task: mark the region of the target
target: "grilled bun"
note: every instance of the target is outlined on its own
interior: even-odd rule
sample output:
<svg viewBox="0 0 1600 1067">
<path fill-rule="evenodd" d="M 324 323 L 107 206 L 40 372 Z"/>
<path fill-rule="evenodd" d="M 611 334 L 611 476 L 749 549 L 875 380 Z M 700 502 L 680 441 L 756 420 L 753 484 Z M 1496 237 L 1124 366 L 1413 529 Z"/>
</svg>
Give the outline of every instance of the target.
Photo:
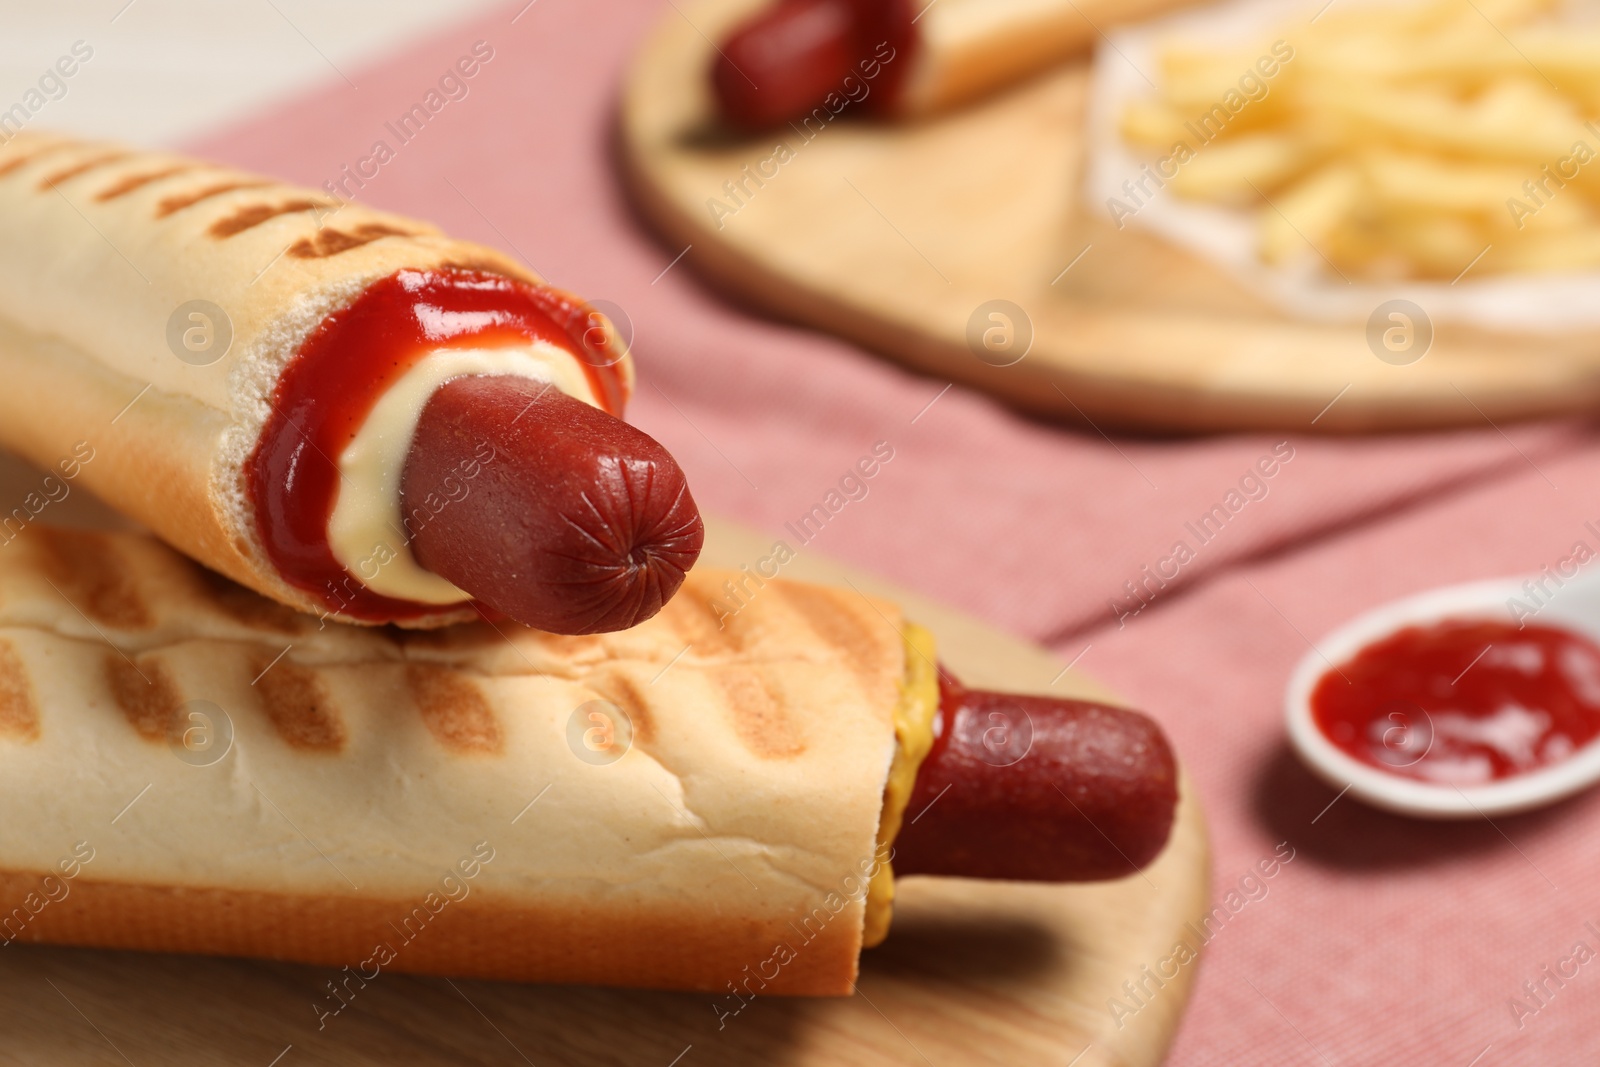
<svg viewBox="0 0 1600 1067">
<path fill-rule="evenodd" d="M 897 608 L 845 591 L 771 580 L 734 616 L 713 605 L 728 574 L 698 570 L 658 616 L 626 632 L 571 638 L 485 622 L 429 631 L 347 626 L 296 613 L 205 570 L 150 537 L 34 528 L 0 551 L 0 811 L 0 900 L 19 909 L 0 917 L 0 939 L 295 960 L 370 974 L 373 968 L 518 980 L 816 995 L 850 993 L 863 936 L 865 893 L 895 740 L 893 714 L 907 669 Z M 612 730 L 612 745 L 590 746 L 592 728 Z"/>
</svg>

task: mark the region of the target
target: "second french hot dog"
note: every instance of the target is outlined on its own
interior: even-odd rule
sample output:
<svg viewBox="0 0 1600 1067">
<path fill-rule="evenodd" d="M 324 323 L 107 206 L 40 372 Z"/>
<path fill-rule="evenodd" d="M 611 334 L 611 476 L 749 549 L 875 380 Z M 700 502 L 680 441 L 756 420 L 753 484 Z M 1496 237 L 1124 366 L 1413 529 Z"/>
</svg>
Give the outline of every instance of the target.
<svg viewBox="0 0 1600 1067">
<path fill-rule="evenodd" d="M 1101 705 L 968 691 L 936 675 L 937 642 L 892 604 L 855 591 L 773 579 L 720 629 L 716 605 L 738 573 L 697 567 L 658 616 L 628 631 L 575 641 L 530 629 L 472 624 L 425 633 L 327 623 L 267 603 L 142 536 L 39 528 L 0 557 L 0 810 L 52 815 L 0 821 L 0 879 L 35 888 L 42 873 L 84 874 L 61 901 L 32 917 L 19 907 L 0 939 L 295 960 L 355 971 L 384 943 L 397 949 L 382 969 L 515 980 L 706 989 L 731 1013 L 753 994 L 855 995 L 859 950 L 892 935 L 896 874 L 1061 880 L 1118 877 L 1154 857 L 1168 835 L 1176 792 L 1173 758 L 1157 726 L 1140 714 Z M 148 794 L 123 815 L 87 872 L 58 864 L 80 828 L 111 820 L 142 787 Z"/>
<path fill-rule="evenodd" d="M 823 125 L 853 100 L 870 114 L 892 118 L 916 118 L 959 106 L 1088 50 L 1108 27 L 1135 21 L 1181 5 L 1187 0 L 892 0 L 778 0 L 736 27 L 720 44 L 710 74 L 722 118 L 734 127 L 750 131 L 802 122 L 821 109 Z"/>
</svg>

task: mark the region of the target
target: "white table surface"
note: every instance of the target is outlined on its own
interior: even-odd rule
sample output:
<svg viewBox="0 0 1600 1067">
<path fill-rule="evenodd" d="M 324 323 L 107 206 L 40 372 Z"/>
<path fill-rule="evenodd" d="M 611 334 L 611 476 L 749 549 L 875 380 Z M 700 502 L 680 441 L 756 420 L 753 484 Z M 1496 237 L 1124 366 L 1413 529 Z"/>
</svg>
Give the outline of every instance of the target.
<svg viewBox="0 0 1600 1067">
<path fill-rule="evenodd" d="M 46 104 L 30 124 L 149 146 L 167 146 L 250 114 L 285 96 L 357 73 L 361 65 L 428 33 L 434 27 L 461 21 L 494 4 L 492 0 L 131 0 L 0 0 L 0 113 L 10 109 L 79 40 L 93 49 L 93 56 L 67 83 L 67 94 Z"/>
</svg>

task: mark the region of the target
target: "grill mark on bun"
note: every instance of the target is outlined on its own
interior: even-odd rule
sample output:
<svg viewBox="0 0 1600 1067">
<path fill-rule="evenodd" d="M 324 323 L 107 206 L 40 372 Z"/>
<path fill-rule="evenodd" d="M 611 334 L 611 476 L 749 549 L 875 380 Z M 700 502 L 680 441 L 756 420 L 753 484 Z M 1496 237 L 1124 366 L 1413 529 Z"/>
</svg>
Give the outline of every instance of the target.
<svg viewBox="0 0 1600 1067">
<path fill-rule="evenodd" d="M 96 195 L 95 199 L 99 202 L 105 202 L 119 198 L 155 182 L 200 168 L 206 165 L 194 163 L 185 163 L 171 166 L 164 169 L 152 172 L 127 176 Z"/>
<path fill-rule="evenodd" d="M 348 735 L 338 709 L 333 703 L 320 674 L 314 669 L 297 664 L 285 658 L 274 664 L 270 654 L 263 653 L 256 657 L 252 670 L 256 673 L 254 687 L 259 691 L 263 709 L 281 738 L 295 749 L 336 752 L 342 749 Z"/>
<path fill-rule="evenodd" d="M 106 654 L 104 661 L 105 674 L 115 702 L 131 726 L 147 741 L 165 741 L 174 734 L 182 702 L 181 691 L 166 667 L 154 658 L 146 657 L 137 665 L 119 652 L 114 651 Z"/>
<path fill-rule="evenodd" d="M 222 239 L 234 236 L 282 215 L 312 210 L 321 207 L 332 206 L 328 200 L 296 199 L 280 204 L 259 204 L 243 207 L 230 216 L 213 223 L 208 232 L 213 236 Z"/>
<path fill-rule="evenodd" d="M 686 583 L 663 609 L 661 615 L 678 639 L 686 644 L 692 644 L 701 656 L 737 652 L 743 648 L 742 632 L 732 625 L 733 620 L 720 620 L 714 602 L 703 597 L 701 589 L 694 583 Z"/>
<path fill-rule="evenodd" d="M 655 718 L 644 690 L 634 678 L 623 674 L 611 674 L 590 678 L 587 684 L 604 699 L 622 710 L 629 720 L 633 741 L 647 745 L 653 742 L 656 735 Z"/>
<path fill-rule="evenodd" d="M 60 183 L 74 178 L 106 164 L 129 158 L 132 153 L 124 151 L 109 152 L 81 162 L 42 178 L 38 185 L 39 191 L 48 191 Z"/>
<path fill-rule="evenodd" d="M 111 538 L 93 533 L 61 529 L 40 530 L 48 535 L 35 541 L 43 555 L 43 570 L 46 577 L 71 604 L 93 621 L 118 630 L 131 631 L 148 629 L 154 624 L 149 607 L 131 576 L 133 569 L 127 566 L 118 553 Z"/>
<path fill-rule="evenodd" d="M 213 185 L 197 191 L 173 195 L 161 201 L 156 212 L 156 218 L 163 218 L 209 199 L 235 191 L 265 187 L 278 184 L 272 181 L 257 179 L 248 180 L 232 180 Z"/>
<path fill-rule="evenodd" d="M 774 691 L 766 676 L 756 668 L 730 665 L 713 669 L 711 675 L 726 697 L 736 734 L 751 753 L 767 760 L 790 759 L 803 754 L 807 747 L 797 720 L 790 713 L 782 693 Z"/>
<path fill-rule="evenodd" d="M 797 612 L 825 644 L 840 651 L 862 685 L 872 692 L 886 681 L 897 686 L 899 678 L 885 673 L 885 663 L 903 664 L 903 657 L 895 650 L 886 649 L 882 631 L 864 621 L 860 613 L 840 603 L 839 595 L 830 590 L 803 585 L 784 584 L 780 594 Z"/>
<path fill-rule="evenodd" d="M 432 736 L 446 748 L 458 753 L 497 754 L 503 751 L 503 735 L 497 718 L 479 686 L 464 672 L 434 665 L 412 664 L 406 668 L 406 684 L 425 724 Z"/>
<path fill-rule="evenodd" d="M 414 236 L 412 231 L 382 223 L 366 223 L 349 232 L 330 228 L 324 230 L 313 238 L 303 238 L 291 246 L 287 253 L 292 257 L 304 259 L 328 258 L 390 236 Z"/>
<path fill-rule="evenodd" d="M 77 142 L 67 141 L 60 141 L 45 145 L 9 161 L 0 164 L 0 177 L 6 176 L 26 165 L 43 155 L 66 148 L 75 146 Z"/>
<path fill-rule="evenodd" d="M 23 741 L 36 741 L 40 735 L 40 717 L 31 682 L 22 659 L 11 642 L 0 639 L 0 736 Z"/>
</svg>

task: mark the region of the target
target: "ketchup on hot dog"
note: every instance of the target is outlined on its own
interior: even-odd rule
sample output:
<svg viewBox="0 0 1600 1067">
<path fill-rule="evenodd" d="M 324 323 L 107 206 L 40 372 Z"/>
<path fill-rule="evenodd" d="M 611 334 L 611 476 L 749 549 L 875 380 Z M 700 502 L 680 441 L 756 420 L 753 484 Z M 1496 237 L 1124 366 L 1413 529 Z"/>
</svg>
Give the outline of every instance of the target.
<svg viewBox="0 0 1600 1067">
<path fill-rule="evenodd" d="M 551 289 L 498 275 L 453 271 L 403 271 L 377 282 L 317 328 L 279 376 L 270 413 L 249 464 L 249 490 L 266 554 L 284 578 L 345 616 L 374 622 L 413 621 L 440 608 L 383 595 L 367 587 L 336 558 L 327 533 L 342 478 L 336 459 L 357 433 L 380 396 L 430 352 L 448 348 L 498 348 L 544 341 L 576 355 L 605 411 L 561 395 L 532 399 L 542 385 L 508 377 L 458 378 L 440 387 L 425 409 L 401 478 L 402 491 L 423 499 L 484 442 L 498 457 L 475 482 L 472 492 L 421 527 L 394 532 L 423 564 L 488 606 L 529 625 L 568 634 L 624 629 L 651 616 L 675 592 L 702 547 L 703 528 L 680 469 L 660 444 L 618 419 L 625 385 L 585 305 Z"/>
</svg>

